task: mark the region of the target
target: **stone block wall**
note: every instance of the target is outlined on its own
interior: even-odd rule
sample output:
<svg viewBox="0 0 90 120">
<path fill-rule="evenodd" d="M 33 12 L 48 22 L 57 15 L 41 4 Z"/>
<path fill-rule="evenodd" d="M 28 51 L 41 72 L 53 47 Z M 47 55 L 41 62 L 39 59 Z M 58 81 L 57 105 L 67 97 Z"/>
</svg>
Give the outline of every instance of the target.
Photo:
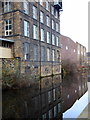
<svg viewBox="0 0 90 120">
<path fill-rule="evenodd" d="M 40 77 L 42 77 L 49 76 L 57 74 L 60 74 L 60 65 L 56 64 L 56 67 L 54 62 L 54 66 L 52 62 L 48 62 L 41 64 L 40 62 L 28 61 L 23 61 L 19 58 L 14 58 L 12 59 L 1 59 L 2 63 L 1 70 L 2 68 L 2 74 L 3 86 L 9 86 L 7 87 L 18 86 L 30 86 L 32 83 L 32 85 L 39 84 L 40 80 L 39 81 Z M 45 79 L 44 81 L 46 81 Z M 48 81 L 50 81 L 49 79 Z M 44 85 L 44 82 L 43 83 Z"/>
</svg>

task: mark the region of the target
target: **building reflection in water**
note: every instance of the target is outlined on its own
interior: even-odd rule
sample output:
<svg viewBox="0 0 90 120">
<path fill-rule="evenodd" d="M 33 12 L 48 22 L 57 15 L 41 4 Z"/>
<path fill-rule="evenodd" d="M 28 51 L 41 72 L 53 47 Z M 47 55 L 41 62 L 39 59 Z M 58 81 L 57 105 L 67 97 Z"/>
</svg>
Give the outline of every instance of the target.
<svg viewBox="0 0 90 120">
<path fill-rule="evenodd" d="M 17 118 L 42 119 L 42 120 L 50 118 L 54 119 L 55 118 L 62 120 L 62 118 L 63 112 L 64 112 L 70 108 L 75 102 L 78 99 L 87 91 L 87 77 L 84 75 L 66 76 L 66 77 L 62 79 L 61 76 L 62 75 L 56 75 L 52 77 L 47 77 L 35 80 L 35 83 L 32 84 L 30 88 L 24 88 L 20 90 L 13 90 L 3 91 L 3 95 L 2 99 L 3 103 L 2 102 L 3 107 L 2 108 L 3 118 Z"/>
</svg>

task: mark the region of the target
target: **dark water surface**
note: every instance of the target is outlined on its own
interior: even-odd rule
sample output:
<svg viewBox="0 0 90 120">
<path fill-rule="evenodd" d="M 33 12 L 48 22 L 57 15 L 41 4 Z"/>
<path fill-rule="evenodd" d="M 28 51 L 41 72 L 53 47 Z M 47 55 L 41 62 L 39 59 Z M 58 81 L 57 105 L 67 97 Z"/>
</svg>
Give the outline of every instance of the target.
<svg viewBox="0 0 90 120">
<path fill-rule="evenodd" d="M 71 75 L 66 76 L 62 79 L 61 75 L 56 75 L 52 77 L 46 77 L 41 79 L 35 80 L 35 83 L 28 88 L 24 88 L 19 90 L 3 90 L 2 99 L 2 115 L 3 119 L 8 118 L 24 118 L 31 120 L 40 119 L 44 120 L 45 119 L 52 118 L 52 119 L 56 118 L 60 120 L 62 120 L 65 115 L 66 112 L 73 106 L 75 102 L 81 98 L 87 91 L 88 90 L 87 83 L 87 74 L 83 74 L 79 75 L 76 74 L 72 76 Z M 68 114 L 68 118 L 71 118 L 70 112 L 72 113 L 72 111 L 70 111 Z M 78 112 L 78 108 L 77 106 L 77 110 Z M 73 117 L 74 119 L 74 116 Z"/>
</svg>

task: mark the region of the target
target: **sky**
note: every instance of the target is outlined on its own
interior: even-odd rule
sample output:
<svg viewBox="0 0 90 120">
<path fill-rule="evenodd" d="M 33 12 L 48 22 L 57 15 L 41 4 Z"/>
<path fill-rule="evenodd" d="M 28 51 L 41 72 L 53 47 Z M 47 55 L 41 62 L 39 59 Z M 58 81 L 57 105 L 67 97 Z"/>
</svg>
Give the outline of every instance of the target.
<svg viewBox="0 0 90 120">
<path fill-rule="evenodd" d="M 88 52 L 88 4 L 89 0 L 62 0 L 63 10 L 62 12 L 61 10 L 60 17 L 60 30 L 61 34 L 69 37 L 74 41 L 76 42 L 76 41 L 80 43 L 86 47 Z"/>
</svg>

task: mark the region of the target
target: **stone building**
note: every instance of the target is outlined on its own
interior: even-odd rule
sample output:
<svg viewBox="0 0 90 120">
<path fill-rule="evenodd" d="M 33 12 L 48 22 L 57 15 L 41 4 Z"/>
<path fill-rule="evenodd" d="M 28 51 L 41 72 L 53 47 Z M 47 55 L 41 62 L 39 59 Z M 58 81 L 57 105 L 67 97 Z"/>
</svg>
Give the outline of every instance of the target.
<svg viewBox="0 0 90 120">
<path fill-rule="evenodd" d="M 28 0 L 24 0 L 23 2 L 14 2 L 6 1 L 8 2 L 3 2 L 0 0 L 1 1 L 0 8 L 0 42 L 1 40 L 0 48 L 0 52 L 2 48 L 2 54 L 0 54 L 0 57 L 3 58 L 19 58 L 21 62 L 21 69 L 20 67 L 21 73 L 22 73 L 39 74 L 42 76 L 50 75 L 53 74 L 57 74 L 61 72 L 60 67 L 61 69 L 60 58 L 60 13 L 59 15 L 61 8 L 62 10 L 62 2 L 58 1 L 59 2 L 48 2 L 47 0 L 44 2 L 35 2 L 37 1 L 32 2 L 28 2 Z M 3 54 L 3 52 L 5 53 L 7 54 Z M 7 50 L 8 54 L 6 52 Z"/>
</svg>

